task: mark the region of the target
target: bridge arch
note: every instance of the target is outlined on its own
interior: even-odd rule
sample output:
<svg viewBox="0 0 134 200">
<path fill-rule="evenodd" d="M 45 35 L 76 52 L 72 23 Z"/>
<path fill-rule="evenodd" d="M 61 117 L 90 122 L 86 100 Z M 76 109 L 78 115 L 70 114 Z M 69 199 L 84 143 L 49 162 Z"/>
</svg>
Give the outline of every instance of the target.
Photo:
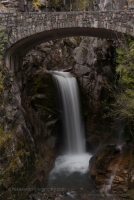
<svg viewBox="0 0 134 200">
<path fill-rule="evenodd" d="M 38 45 L 45 42 L 52 40 L 68 37 L 77 36 L 83 36 L 94 37 L 110 39 L 115 39 L 118 37 L 122 37 L 122 34 L 120 33 L 105 29 L 93 28 L 86 28 L 80 27 L 82 28 L 72 28 L 58 29 L 47 31 L 41 32 L 25 38 L 19 41 L 14 44 L 6 51 L 5 58 L 6 66 L 10 68 L 14 72 L 18 70 L 19 65 L 21 65 L 21 62 L 23 57 L 29 50 Z"/>
<path fill-rule="evenodd" d="M 9 44 L 5 56 L 5 61 L 7 66 L 13 71 L 17 71 L 18 67 L 21 63 L 22 57 L 33 47 L 41 43 L 51 40 L 65 37 L 74 36 L 90 36 L 102 38 L 110 38 L 110 39 L 114 38 L 118 35 L 120 38 L 122 35 L 122 33 L 128 34 L 134 37 L 134 28 L 133 23 L 134 11 L 126 10 L 127 11 L 111 11 L 99 12 L 101 11 L 93 12 L 58 12 L 60 13 L 55 12 L 49 13 L 50 12 L 44 13 L 15 13 L 3 14 L 3 23 L 5 23 L 6 31 L 7 31 Z"/>
</svg>

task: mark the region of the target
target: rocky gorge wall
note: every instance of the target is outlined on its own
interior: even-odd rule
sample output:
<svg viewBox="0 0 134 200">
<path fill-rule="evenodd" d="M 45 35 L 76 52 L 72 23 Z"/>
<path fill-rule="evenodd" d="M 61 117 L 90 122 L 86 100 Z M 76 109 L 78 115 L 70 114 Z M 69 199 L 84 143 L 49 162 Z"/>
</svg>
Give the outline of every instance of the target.
<svg viewBox="0 0 134 200">
<path fill-rule="evenodd" d="M 80 87 L 83 111 L 83 116 L 85 120 L 87 151 L 93 152 L 95 153 L 90 162 L 90 168 L 91 176 L 96 187 L 104 192 L 108 192 L 110 189 L 116 195 L 122 198 L 133 198 L 133 168 L 134 164 L 133 159 L 133 143 L 127 144 L 124 137 L 126 133 L 123 125 L 121 121 L 103 117 L 106 113 L 106 107 L 109 102 L 112 101 L 109 90 L 107 86 L 108 82 L 115 84 L 115 60 L 116 56 L 115 51 L 116 45 L 113 41 L 94 38 L 82 37 L 72 37 L 53 41 L 43 44 L 37 47 L 28 53 L 24 60 L 24 65 L 23 69 L 25 75 L 25 67 L 34 68 L 34 74 L 38 65 L 43 69 L 41 73 L 48 73 L 52 70 L 71 70 L 71 72 L 77 79 Z M 40 110 L 35 103 L 30 105 L 35 109 L 36 109 L 40 117 Z M 25 90 L 27 87 L 27 83 L 25 83 Z M 37 96 L 39 99 L 43 96 Z"/>
<path fill-rule="evenodd" d="M 21 108 L 16 99 L 16 94 L 13 93 L 12 87 L 12 83 L 13 77 L 9 76 L 9 71 L 5 68 L 2 67 L 2 72 L 1 95 L 1 124 L 0 132 L 1 140 L 0 144 L 1 174 L 0 178 L 1 182 L 0 185 L 1 199 L 6 199 L 8 196 L 16 199 L 24 194 L 24 191 L 16 191 L 12 188 L 25 188 L 29 187 L 36 188 L 43 187 L 47 182 L 48 173 L 52 167 L 56 154 L 56 148 L 58 134 L 60 133 L 59 126 L 57 111 L 51 109 L 55 109 L 54 102 L 52 101 L 53 87 L 54 83 L 51 75 L 46 73 L 44 74 L 39 71 L 31 77 L 31 81 L 27 83 L 27 90 L 23 92 L 23 87 L 21 93 Z M 39 117 L 35 111 L 38 107 L 38 111 Z M 57 132 L 52 129 L 57 126 Z M 31 89 L 31 84 L 32 83 L 33 87 Z M 25 195 L 28 193 L 25 190 Z M 31 103 L 33 107 L 29 104 Z"/>
<path fill-rule="evenodd" d="M 121 197 L 128 198 L 133 195 L 133 144 L 131 143 L 121 150 L 116 149 L 116 146 L 112 146 L 104 147 L 108 143 L 118 143 L 117 130 L 111 125 L 111 121 L 103 118 L 105 108 L 102 103 L 110 101 L 109 92 L 106 86 L 107 81 L 114 81 L 115 68 L 114 61 L 114 42 L 92 38 L 73 37 L 64 39 L 49 42 L 36 47 L 28 53 L 24 59 L 23 69 L 20 69 L 21 77 L 16 77 L 16 74 L 11 75 L 7 68 L 1 65 L 0 89 L 1 97 L 0 117 L 1 121 L 0 137 L 1 135 L 0 156 L 1 163 L 0 168 L 0 186 L 2 195 L 0 198 L 6 199 L 8 195 L 9 197 L 17 199 L 19 195 L 24 195 L 24 192 L 20 193 L 12 190 L 11 188 L 22 187 L 26 188 L 31 187 L 35 188 L 42 187 L 47 183 L 48 173 L 52 167 L 55 157 L 62 149 L 62 134 L 59 111 L 55 103 L 55 86 L 51 74 L 49 70 L 73 68 L 72 72 L 77 78 L 81 91 L 81 95 L 83 107 L 83 116 L 85 120 L 87 146 L 87 150 L 98 151 L 93 159 L 91 170 L 91 175 L 97 188 L 102 189 L 103 185 L 107 185 L 107 178 L 114 174 L 110 168 L 116 169 L 117 164 L 119 169 L 116 174 L 113 180 L 112 191 L 117 194 L 127 193 Z M 114 4 L 108 1 L 96 1 L 92 6 L 93 10 L 103 9 L 117 9 L 124 8 L 129 5 L 127 1 L 114 1 Z M 28 0 L 26 3 L 20 0 L 19 4 L 17 0 L 3 5 L 5 10 L 35 11 Z M 23 78 L 23 87 L 19 89 L 21 93 L 21 108 L 18 104 L 12 89 L 12 83 L 14 78 Z M 54 7 L 44 5 L 46 1 L 42 1 L 42 5 L 39 9 L 43 11 L 59 9 L 70 9 L 70 5 L 66 8 L 63 3 L 62 8 L 58 6 Z M 81 9 L 84 9 L 82 4 Z M 76 9 L 73 6 L 71 9 Z M 99 149 L 103 146 L 102 150 Z"/>
<path fill-rule="evenodd" d="M 109 45 L 113 42 L 105 40 L 99 40 L 95 38 L 77 37 L 75 38 L 71 37 L 60 40 L 53 41 L 46 43 L 42 44 L 35 49 L 28 53 L 26 58 L 32 62 L 32 65 L 42 66 L 46 70 L 52 70 L 72 68 L 72 73 L 77 77 L 81 89 L 83 106 L 83 117 L 84 115 L 86 125 L 87 143 L 92 144 L 92 148 L 96 149 L 100 145 L 103 143 L 105 135 L 107 138 L 112 137 L 110 131 L 108 124 L 110 122 L 103 120 L 103 109 L 101 103 L 107 99 L 108 102 L 108 91 L 105 85 L 109 81 L 114 81 L 114 73 L 113 48 Z M 29 65 L 27 60 L 25 60 L 24 63 Z M 105 137 L 105 142 L 107 140 Z"/>
<path fill-rule="evenodd" d="M 72 68 L 71 72 L 77 77 L 81 91 L 81 96 L 83 108 L 83 116 L 85 120 L 86 133 L 87 149 L 89 151 L 96 152 L 90 163 L 91 176 L 96 187 L 105 193 L 111 189 L 114 194 L 123 198 L 133 198 L 133 165 L 134 167 L 133 158 L 133 143 L 127 144 L 124 137 L 126 133 L 122 122 L 112 119 L 105 119 L 104 117 L 106 110 L 106 105 L 111 101 L 110 92 L 107 86 L 108 82 L 115 84 L 115 60 L 116 56 L 115 51 L 116 45 L 113 41 L 94 38 L 78 37 L 67 38 L 48 42 L 41 45 L 29 52 L 24 60 L 24 66 L 30 66 L 36 68 L 33 66 L 40 66 L 47 72 L 54 70 L 63 70 L 68 68 Z M 131 154 L 131 160 L 128 155 Z M 125 169 L 129 167 L 129 171 Z M 123 187 L 119 187 L 122 183 Z"/>
<path fill-rule="evenodd" d="M 124 187 L 126 190 L 116 186 L 123 182 L 121 178 L 127 165 L 119 164 L 123 162 L 125 155 L 125 164 L 129 158 L 126 156 L 127 152 L 133 152 L 132 148 L 128 147 L 123 148 L 123 150 L 116 150 L 116 147 L 109 146 L 109 154 L 105 156 L 106 149 L 105 145 L 110 143 L 118 144 L 119 139 L 117 129 L 110 125 L 113 121 L 104 119 L 103 117 L 105 110 L 104 102 L 110 101 L 109 97 L 109 92 L 106 86 L 107 82 L 114 82 L 115 66 L 114 60 L 115 56 L 115 44 L 109 40 L 103 40 L 95 38 L 77 37 L 72 37 L 59 40 L 52 41 L 39 45 L 29 52 L 24 59 L 21 73 L 23 82 L 21 90 L 21 108 L 18 107 L 11 91 L 12 77 L 8 77 L 8 73 L 5 68 L 3 80 L 4 88 L 7 87 L 8 94 L 3 98 L 8 104 L 3 112 L 5 119 L 2 124 L 5 131 L 0 132 L 4 140 L 3 145 L 4 149 L 1 149 L 1 156 L 5 172 L 5 176 L 1 175 L 1 190 L 7 190 L 8 192 L 2 195 L 3 200 L 8 195 L 15 195 L 15 199 L 20 193 L 8 190 L 14 186 L 21 187 L 42 187 L 47 181 L 48 173 L 52 167 L 56 155 L 62 150 L 62 141 L 63 143 L 60 116 L 60 112 L 56 106 L 57 96 L 55 92 L 55 86 L 50 71 L 53 70 L 63 70 L 68 68 L 72 68 L 71 72 L 77 77 L 81 91 L 81 97 L 83 106 L 83 116 L 85 120 L 86 133 L 87 149 L 89 151 L 96 152 L 96 155 L 92 158 L 91 169 L 91 175 L 97 188 L 102 189 L 104 185 L 109 185 L 107 177 L 114 173 L 108 165 L 102 166 L 99 164 L 107 162 L 115 169 L 117 165 L 120 166 L 121 170 L 113 180 L 112 190 L 117 194 L 124 192 L 128 193 L 132 193 L 133 181 L 127 187 L 128 179 L 124 179 Z M 127 177 L 133 176 L 133 170 L 126 171 Z M 133 169 L 133 159 L 128 165 Z M 8 149 L 4 148 L 9 140 Z M 13 152 L 11 157 L 9 156 L 9 152 Z M 122 154 L 121 160 L 117 158 Z M 102 173 L 101 168 L 105 168 Z M 12 129 L 12 133 L 8 132 Z M 4 150 L 4 157 L 2 156 Z M 100 162 L 100 155 L 102 160 Z M 8 163 L 6 159 L 8 158 Z"/>
<path fill-rule="evenodd" d="M 100 98 L 105 99 L 106 92 L 103 98 L 101 94 L 103 89 L 103 84 L 107 78 L 108 74 L 110 79 L 113 79 L 113 75 L 111 62 L 111 52 L 109 43 L 105 40 L 98 40 L 94 38 L 85 38 L 79 37 L 75 38 L 71 37 L 42 44 L 29 52 L 24 59 L 23 69 L 21 69 L 22 87 L 20 91 L 21 93 L 21 108 L 16 102 L 15 95 L 12 91 L 12 83 L 14 76 L 10 77 L 6 68 L 3 74 L 3 87 L 7 90 L 3 94 L 3 99 L 5 107 L 3 112 L 4 118 L 2 125 L 1 133 L 3 138 L 3 148 L 1 145 L 1 159 L 3 163 L 3 168 L 1 168 L 1 192 L 8 191 L 2 195 L 3 200 L 7 195 L 16 197 L 21 194 L 11 190 L 14 187 L 30 187 L 34 188 L 43 187 L 47 182 L 48 173 L 52 167 L 55 157 L 62 148 L 62 134 L 60 116 L 60 112 L 56 106 L 57 96 L 55 93 L 55 86 L 51 75 L 50 70 L 73 68 L 72 72 L 78 79 L 81 90 L 83 105 L 83 115 L 85 119 L 86 126 L 87 150 L 95 150 L 103 141 L 107 131 L 109 135 L 109 127 L 104 134 L 103 132 L 103 128 L 101 134 L 99 132 L 101 120 L 97 120 L 101 109 Z M 12 157 L 8 154 L 13 151 Z M 16 80 L 20 78 L 15 76 Z M 104 122 L 104 128 L 106 123 Z M 9 141 L 8 147 L 6 147 Z M 107 57 L 109 58 L 107 62 Z"/>
</svg>

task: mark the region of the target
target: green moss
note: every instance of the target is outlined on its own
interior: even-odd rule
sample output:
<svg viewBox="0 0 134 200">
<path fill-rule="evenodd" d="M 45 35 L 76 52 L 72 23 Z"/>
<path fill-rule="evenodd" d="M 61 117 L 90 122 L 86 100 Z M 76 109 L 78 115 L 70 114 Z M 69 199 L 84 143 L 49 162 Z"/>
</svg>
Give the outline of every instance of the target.
<svg viewBox="0 0 134 200">
<path fill-rule="evenodd" d="M 41 1 L 39 0 L 32 0 L 32 4 L 34 8 L 38 10 L 38 9 L 41 5 Z"/>
<path fill-rule="evenodd" d="M 0 161 L 3 169 L 1 169 L 0 178 L 0 182 L 1 188 L 3 188 L 0 192 L 1 194 L 5 192 L 6 189 L 7 189 L 16 185 L 19 187 L 23 186 L 23 180 L 25 183 L 29 181 L 29 176 L 30 178 L 31 174 L 33 171 L 34 166 L 30 166 L 34 163 L 33 162 L 31 158 L 32 156 L 32 152 L 30 152 L 30 148 L 26 142 L 24 143 L 17 138 L 14 133 L 16 131 L 12 131 L 4 133 L 1 127 L 0 128 Z M 5 190 L 5 188 L 4 184 L 6 184 L 6 188 Z"/>
<path fill-rule="evenodd" d="M 88 10 L 88 8 L 90 8 L 92 4 L 93 0 L 78 0 L 77 3 L 78 6 L 80 10 Z"/>
<path fill-rule="evenodd" d="M 3 154 L 1 153 L 5 150 L 4 149 L 10 140 L 12 139 L 11 134 L 7 133 L 4 133 L 1 127 L 0 128 L 0 154 Z"/>
</svg>

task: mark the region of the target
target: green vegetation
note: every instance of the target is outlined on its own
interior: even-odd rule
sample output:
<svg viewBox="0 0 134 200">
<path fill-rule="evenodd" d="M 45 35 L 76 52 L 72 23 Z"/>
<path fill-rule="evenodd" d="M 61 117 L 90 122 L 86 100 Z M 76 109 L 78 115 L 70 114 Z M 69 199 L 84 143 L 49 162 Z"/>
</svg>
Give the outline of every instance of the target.
<svg viewBox="0 0 134 200">
<path fill-rule="evenodd" d="M 114 109 L 112 110 L 112 114 L 117 116 L 123 119 L 129 119 L 130 121 L 134 120 L 134 41 L 128 39 L 126 43 L 121 45 L 116 51 L 117 52 L 117 56 L 116 63 L 117 61 L 116 73 L 118 74 L 119 78 L 118 83 L 117 92 L 114 93 L 115 103 L 113 104 L 112 105 Z"/>
<path fill-rule="evenodd" d="M 38 9 L 41 5 L 41 1 L 39 0 L 32 0 L 32 4 L 34 8 L 38 10 Z"/>
<path fill-rule="evenodd" d="M 36 102 L 37 101 L 36 103 L 43 107 L 53 108 L 53 94 L 52 96 L 54 89 L 54 82 L 51 74 L 47 73 L 43 73 L 41 70 L 39 73 L 33 76 L 33 78 L 30 83 L 29 88 L 29 89 L 33 87 L 32 91 L 31 89 L 31 94 L 29 91 L 29 95 L 32 94 L 32 95 L 45 94 L 45 100 L 44 98 L 42 99 L 35 98 Z"/>
<path fill-rule="evenodd" d="M 106 118 L 109 117 L 114 119 L 115 120 L 117 119 L 122 120 L 127 123 L 126 132 L 126 133 L 129 138 L 130 134 L 134 139 L 133 129 L 134 131 L 134 40 L 128 38 L 126 39 L 121 41 L 116 50 L 116 83 L 105 83 L 104 87 L 106 87 L 109 91 L 109 96 L 106 100 L 102 102 L 102 108 L 104 108 L 105 115 L 102 117 Z"/>
<path fill-rule="evenodd" d="M 21 187 L 24 179 L 25 185 L 27 181 L 29 181 L 30 176 L 33 171 L 33 167 L 32 165 L 33 163 L 30 156 L 31 156 L 30 146 L 26 143 L 25 144 L 20 140 L 16 136 L 14 133 L 16 131 L 10 131 L 4 132 L 2 129 L 1 124 L 0 127 L 0 159 L 2 167 L 1 169 L 0 178 L 0 185 L 1 189 L 0 194 L 4 193 L 6 189 L 11 188 L 9 187 L 14 187 L 15 185 L 19 186 L 19 183 Z M 4 184 L 6 184 L 6 188 L 3 187 Z"/>
<path fill-rule="evenodd" d="M 55 90 L 54 81 L 52 75 L 49 73 L 43 73 L 43 71 L 40 71 L 36 74 L 35 74 L 27 85 L 27 93 L 29 97 L 31 100 L 32 105 L 35 109 L 39 110 L 38 116 L 39 116 L 42 121 L 45 122 L 45 123 L 55 119 L 56 117 L 57 119 L 57 114 L 53 110 L 55 107 L 54 102 L 54 98 Z M 41 109 L 42 111 L 41 113 L 40 111 Z M 43 114 L 44 113 L 46 114 Z"/>
<path fill-rule="evenodd" d="M 1 149 L 6 146 L 7 142 L 11 139 L 11 135 L 7 134 L 6 134 L 3 132 L 1 126 L 0 128 L 0 155 L 1 153 Z"/>
<path fill-rule="evenodd" d="M 54 7 L 55 9 L 59 9 L 63 8 L 65 10 L 82 10 L 80 11 L 88 10 L 90 10 L 88 9 L 92 7 L 93 0 L 48 0 L 47 2 L 46 0 L 45 6 L 48 7 Z M 33 1 L 33 3 L 32 3 L 34 7 L 35 7 L 37 3 L 36 2 L 40 0 L 35 0 L 35 3 L 34 0 Z"/>
<path fill-rule="evenodd" d="M 60 4 L 60 0 L 55 0 L 55 3 L 58 7 Z"/>
<path fill-rule="evenodd" d="M 92 4 L 93 0 L 80 0 L 76 1 L 77 5 L 79 8 L 79 9 L 83 11 L 84 10 L 88 10 L 88 8 L 90 8 Z"/>
</svg>

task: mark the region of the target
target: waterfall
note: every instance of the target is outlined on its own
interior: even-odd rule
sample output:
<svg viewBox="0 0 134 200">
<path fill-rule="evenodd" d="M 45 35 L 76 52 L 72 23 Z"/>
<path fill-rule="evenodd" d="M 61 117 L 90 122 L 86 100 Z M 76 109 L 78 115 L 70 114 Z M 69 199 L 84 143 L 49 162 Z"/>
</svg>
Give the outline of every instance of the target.
<svg viewBox="0 0 134 200">
<path fill-rule="evenodd" d="M 56 82 L 59 94 L 61 105 L 61 114 L 63 125 L 63 133 L 66 139 L 65 142 L 66 147 L 66 151 L 60 156 L 56 158 L 54 167 L 51 171 L 49 175 L 49 179 L 48 184 L 49 187 L 61 187 L 74 188 L 74 186 L 78 188 L 83 187 L 89 187 L 90 182 L 88 173 L 89 163 L 91 156 L 90 154 L 86 153 L 85 142 L 85 133 L 80 106 L 79 89 L 77 83 L 76 78 L 72 76 L 70 72 L 64 72 L 54 71 L 52 73 Z"/>
<path fill-rule="evenodd" d="M 81 112 L 80 109 L 80 105 L 79 90 L 77 82 L 75 77 L 74 77 L 68 72 L 54 72 L 54 76 L 56 81 L 57 87 L 58 85 L 58 90 L 60 94 L 62 105 L 62 118 L 64 130 L 64 133 L 67 141 L 66 142 L 66 149 L 67 153 L 74 154 L 81 154 L 85 152 L 85 134 L 84 129 Z"/>
</svg>

